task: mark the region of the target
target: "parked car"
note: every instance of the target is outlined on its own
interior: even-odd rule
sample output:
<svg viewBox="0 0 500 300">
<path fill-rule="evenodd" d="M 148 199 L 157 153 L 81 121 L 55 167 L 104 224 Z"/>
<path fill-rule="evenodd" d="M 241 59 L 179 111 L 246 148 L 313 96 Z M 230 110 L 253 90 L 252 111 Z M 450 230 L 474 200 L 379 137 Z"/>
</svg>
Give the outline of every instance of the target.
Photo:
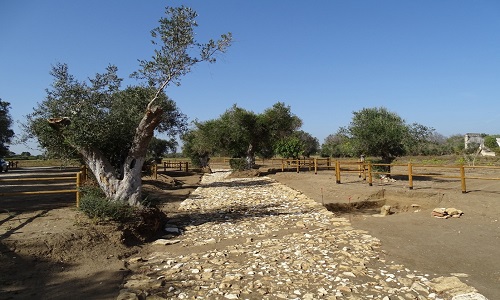
<svg viewBox="0 0 500 300">
<path fill-rule="evenodd" d="M 9 166 L 9 162 L 4 160 L 5 159 L 0 159 L 0 172 L 8 172 Z"/>
</svg>

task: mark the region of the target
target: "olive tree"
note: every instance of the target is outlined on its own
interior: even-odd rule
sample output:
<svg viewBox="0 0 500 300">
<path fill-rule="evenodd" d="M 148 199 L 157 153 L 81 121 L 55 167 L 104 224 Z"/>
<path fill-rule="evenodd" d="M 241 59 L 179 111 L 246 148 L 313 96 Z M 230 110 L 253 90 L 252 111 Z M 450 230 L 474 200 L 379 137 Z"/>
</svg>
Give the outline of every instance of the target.
<svg viewBox="0 0 500 300">
<path fill-rule="evenodd" d="M 11 128 L 12 124 L 12 119 L 9 112 L 10 107 L 10 103 L 3 101 L 0 97 L 0 156 L 5 156 L 9 151 L 8 145 L 11 141 L 13 136 L 14 136 L 14 132 Z"/>
<path fill-rule="evenodd" d="M 31 135 L 37 138 L 41 146 L 59 154 L 68 154 L 77 153 L 93 173 L 100 187 L 110 200 L 140 206 L 142 188 L 141 181 L 141 172 L 147 152 L 148 146 L 156 131 L 165 132 L 172 135 L 182 131 L 185 125 L 185 118 L 179 111 L 174 102 L 165 95 L 164 89 L 171 84 L 180 84 L 181 77 L 190 72 L 192 67 L 201 62 L 215 62 L 216 53 L 225 52 L 231 43 L 231 34 L 223 34 L 219 40 L 211 40 L 203 44 L 195 41 L 196 12 L 188 7 L 166 7 L 166 16 L 159 19 L 159 26 L 151 31 L 153 39 L 154 53 L 150 60 L 139 60 L 140 69 L 131 76 L 145 81 L 147 85 L 121 89 L 116 67 L 110 66 L 105 73 L 96 75 L 89 83 L 77 81 L 67 70 L 67 66 L 63 64 L 56 65 L 51 73 L 55 78 L 52 88 L 47 90 L 47 96 L 28 118 L 26 127 Z"/>
<path fill-rule="evenodd" d="M 260 114 L 252 112 L 234 105 L 223 113 L 219 118 L 203 122 L 197 122 L 189 135 L 184 136 L 185 150 L 185 154 L 193 158 L 193 154 L 200 156 L 205 156 L 217 154 L 246 159 L 246 168 L 249 169 L 253 167 L 255 163 L 255 156 L 259 155 L 266 158 L 270 157 L 274 154 L 275 144 L 282 139 L 291 135 L 301 126 L 302 122 L 299 118 L 291 113 L 291 109 L 283 103 L 278 102 Z"/>
<path fill-rule="evenodd" d="M 321 147 L 321 156 L 326 157 L 351 157 L 355 156 L 355 152 L 353 148 L 351 139 L 345 131 L 345 128 L 341 128 L 337 133 L 328 135 L 325 139 Z"/>
<path fill-rule="evenodd" d="M 347 128 L 347 131 L 350 136 L 352 143 L 357 155 L 365 154 L 363 155 L 381 157 L 383 163 L 391 163 L 395 158 L 406 154 L 405 145 L 406 138 L 409 136 L 409 130 L 407 125 L 403 119 L 395 113 L 389 111 L 383 107 L 379 108 L 365 108 L 359 111 L 353 113 L 353 117 L 351 122 Z"/>
</svg>

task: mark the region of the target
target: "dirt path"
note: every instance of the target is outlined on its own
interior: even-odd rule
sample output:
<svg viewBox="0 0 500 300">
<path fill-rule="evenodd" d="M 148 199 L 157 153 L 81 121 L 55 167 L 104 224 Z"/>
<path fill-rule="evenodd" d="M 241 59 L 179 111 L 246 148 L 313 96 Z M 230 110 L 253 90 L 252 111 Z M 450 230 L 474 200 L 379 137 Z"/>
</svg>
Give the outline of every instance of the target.
<svg viewBox="0 0 500 300">
<path fill-rule="evenodd" d="M 390 258 L 412 269 L 433 274 L 462 276 L 462 280 L 473 286 L 490 299 L 500 299 L 500 226 L 499 215 L 500 185 L 497 181 L 475 182 L 469 185 L 471 192 L 463 195 L 460 191 L 460 183 L 453 181 L 417 181 L 413 191 L 408 190 L 405 181 L 400 180 L 388 183 L 378 182 L 370 188 L 356 176 L 343 178 L 342 184 L 335 184 L 334 172 L 320 172 L 317 176 L 312 172 L 297 173 L 288 171 L 271 177 L 332 208 L 350 219 L 354 227 L 366 230 L 382 241 L 382 246 Z M 126 271 L 123 258 L 141 251 L 149 251 L 147 244 L 125 247 L 121 242 L 123 237 L 116 228 L 98 225 L 83 218 L 74 208 L 74 199 L 71 195 L 28 197 L 0 200 L 0 299 L 115 299 Z M 172 172 L 158 181 L 145 180 L 144 184 L 151 200 L 161 199 L 164 211 L 173 211 L 197 185 L 201 175 L 193 173 Z M 379 212 L 377 206 L 348 210 L 349 202 L 361 202 L 368 199 L 373 202 L 382 199 L 378 204 L 390 204 L 396 213 L 383 218 L 371 216 Z M 444 220 L 431 217 L 430 213 L 434 207 L 454 207 L 465 212 L 461 218 Z"/>
<path fill-rule="evenodd" d="M 463 281 L 475 287 L 484 295 L 490 299 L 500 299 L 500 202 L 500 184 L 495 181 L 475 181 L 469 184 L 471 192 L 462 195 L 459 181 L 420 181 L 415 183 L 415 189 L 411 191 L 407 189 L 407 182 L 401 180 L 393 182 L 377 182 L 371 187 L 356 176 L 345 177 L 342 184 L 335 184 L 334 172 L 321 172 L 316 175 L 312 172 L 297 173 L 288 172 L 271 175 L 277 180 L 336 210 L 340 214 L 350 219 L 355 228 L 367 230 L 372 235 L 380 239 L 382 243 L 382 247 L 392 259 L 410 268 L 431 274 L 447 275 L 458 274 Z M 386 217 L 373 217 L 381 211 L 378 207 L 364 207 L 357 209 L 347 209 L 349 202 L 375 201 L 382 198 L 378 205 L 386 204 L 391 205 L 396 213 Z M 464 211 L 462 218 L 441 219 L 431 217 L 431 211 L 437 207 L 453 207 Z"/>
</svg>

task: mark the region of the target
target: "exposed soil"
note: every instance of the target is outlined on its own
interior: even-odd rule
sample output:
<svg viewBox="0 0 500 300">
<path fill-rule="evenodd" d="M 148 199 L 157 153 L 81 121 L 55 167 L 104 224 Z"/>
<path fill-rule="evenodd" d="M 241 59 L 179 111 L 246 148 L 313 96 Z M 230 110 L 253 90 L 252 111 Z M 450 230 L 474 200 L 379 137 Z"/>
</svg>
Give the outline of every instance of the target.
<svg viewBox="0 0 500 300">
<path fill-rule="evenodd" d="M 490 299 L 500 299 L 500 225 L 499 218 L 500 184 L 496 181 L 470 181 L 467 194 L 461 194 L 460 181 L 452 180 L 423 178 L 415 181 L 413 190 L 409 190 L 405 177 L 385 182 L 378 180 L 371 186 L 354 174 L 342 177 L 342 184 L 336 184 L 334 171 L 321 171 L 316 175 L 312 172 L 279 172 L 270 176 L 318 201 L 336 213 L 350 219 L 355 228 L 367 230 L 382 241 L 382 246 L 389 258 L 415 270 L 431 274 L 460 276 L 463 281 L 473 286 Z M 127 270 L 124 261 L 126 257 L 138 253 L 149 253 L 150 245 L 128 237 L 127 231 L 115 224 L 100 224 L 88 219 L 74 208 L 74 194 L 62 195 L 24 196 L 0 199 L 0 299 L 115 299 Z M 149 202 L 159 206 L 170 222 L 175 221 L 178 206 L 197 186 L 201 177 L 199 173 L 174 171 L 160 174 L 157 178 L 145 177 L 143 181 Z M 431 210 L 437 207 L 454 207 L 465 212 L 461 218 L 438 219 L 431 216 Z M 380 205 L 392 205 L 393 214 L 379 218 Z M 259 173 L 254 171 L 250 174 L 239 174 L 234 176 L 254 176 Z M 10 170 L 9 177 L 22 170 Z"/>
<path fill-rule="evenodd" d="M 147 243 L 142 243 L 137 234 L 130 234 L 135 228 L 125 228 L 118 224 L 109 223 L 103 224 L 89 219 L 75 208 L 75 194 L 56 194 L 49 195 L 2 197 L 0 201 L 0 299 L 115 299 L 127 270 L 124 263 L 124 259 L 147 248 Z M 169 172 L 159 175 L 157 180 L 146 176 L 143 181 L 145 192 L 151 202 L 162 199 L 164 211 L 173 209 L 195 189 L 201 177 L 199 173 Z M 9 170 L 9 178 L 25 176 L 27 170 Z M 20 188 L 2 182 L 1 192 L 20 190 Z M 69 170 L 45 169 L 43 173 L 63 173 Z M 42 177 L 38 169 L 37 177 Z M 40 189 L 34 185 L 32 189 Z M 2 173 L 3 178 L 8 178 Z"/>
<path fill-rule="evenodd" d="M 402 264 L 411 269 L 430 274 L 448 275 L 453 274 L 476 288 L 489 299 L 500 299 L 500 185 L 499 181 L 483 180 L 469 180 L 467 193 L 462 194 L 460 179 L 434 179 L 426 178 L 414 181 L 414 189 L 409 191 L 407 178 L 402 177 L 386 181 L 376 180 L 371 187 L 365 181 L 354 174 L 343 176 L 341 184 L 336 184 L 334 171 L 321 171 L 316 175 L 312 172 L 279 172 L 271 177 L 299 191 L 323 204 L 330 210 L 349 219 L 354 228 L 366 230 L 372 235 L 380 239 L 384 250 L 390 259 Z M 432 209 L 439 207 L 448 208 L 453 207 L 465 212 L 460 218 L 440 219 L 431 216 Z M 393 214 L 385 217 L 380 217 L 381 205 L 391 205 Z M 492 173 L 484 175 L 492 178 Z"/>
</svg>

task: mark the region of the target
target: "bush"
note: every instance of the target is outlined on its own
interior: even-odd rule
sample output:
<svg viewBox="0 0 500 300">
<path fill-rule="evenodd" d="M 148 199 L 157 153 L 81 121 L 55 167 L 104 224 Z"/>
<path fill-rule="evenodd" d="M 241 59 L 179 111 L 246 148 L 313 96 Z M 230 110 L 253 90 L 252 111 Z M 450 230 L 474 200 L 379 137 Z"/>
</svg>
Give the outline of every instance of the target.
<svg viewBox="0 0 500 300">
<path fill-rule="evenodd" d="M 237 171 L 242 171 L 247 169 L 247 163 L 245 158 L 231 158 L 229 161 L 230 167 L 232 170 Z"/>
<path fill-rule="evenodd" d="M 82 189 L 83 195 L 80 201 L 80 210 L 86 214 L 90 218 L 100 220 L 110 220 L 122 222 L 129 220 L 134 216 L 134 209 L 127 204 L 112 202 L 107 199 L 101 190 L 96 187 L 86 187 Z"/>
</svg>

